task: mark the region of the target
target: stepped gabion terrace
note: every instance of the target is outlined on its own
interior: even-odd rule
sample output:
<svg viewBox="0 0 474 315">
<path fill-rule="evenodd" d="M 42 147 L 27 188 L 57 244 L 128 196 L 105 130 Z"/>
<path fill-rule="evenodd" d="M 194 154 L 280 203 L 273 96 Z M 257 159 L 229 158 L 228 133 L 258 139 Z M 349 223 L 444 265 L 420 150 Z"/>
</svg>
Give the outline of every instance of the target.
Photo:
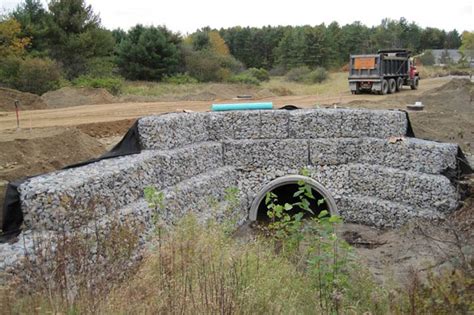
<svg viewBox="0 0 474 315">
<path fill-rule="evenodd" d="M 408 122 L 406 113 L 400 111 L 332 109 L 286 110 L 191 113 L 175 113 L 141 118 L 138 123 L 142 153 L 104 160 L 80 167 L 58 171 L 32 178 L 20 185 L 21 206 L 24 217 L 24 229 L 17 244 L 0 244 L 0 270 L 12 265 L 23 255 L 33 233 L 46 234 L 83 228 L 85 232 L 93 225 L 107 226 L 107 222 L 113 218 L 132 219 L 150 227 L 154 210 L 166 221 L 173 221 L 188 212 L 194 212 L 204 220 L 212 216 L 222 217 L 227 214 L 214 210 L 225 203 L 226 188 L 238 187 L 238 203 L 233 210 L 240 222 L 258 217 L 255 199 L 265 194 L 269 183 L 285 176 L 298 174 L 305 168 L 308 177 L 319 185 L 313 187 L 328 200 L 331 212 L 337 212 L 346 221 L 382 227 L 396 227 L 408 222 L 413 218 L 441 218 L 458 207 L 460 197 L 455 182 L 443 174 L 457 170 L 458 146 L 406 137 Z M 152 210 L 144 199 L 144 187 L 153 186 L 164 195 L 164 208 Z"/>
</svg>

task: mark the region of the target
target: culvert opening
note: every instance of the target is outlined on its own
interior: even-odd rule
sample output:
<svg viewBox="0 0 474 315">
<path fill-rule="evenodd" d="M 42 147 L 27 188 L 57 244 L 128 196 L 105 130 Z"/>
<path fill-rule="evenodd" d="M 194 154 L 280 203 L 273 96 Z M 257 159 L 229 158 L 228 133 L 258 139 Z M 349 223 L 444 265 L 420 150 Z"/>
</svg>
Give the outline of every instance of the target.
<svg viewBox="0 0 474 315">
<path fill-rule="evenodd" d="M 277 187 L 270 192 L 274 193 L 278 199 L 278 204 L 283 205 L 287 203 L 291 204 L 295 204 L 300 201 L 300 197 L 295 197 L 294 195 L 298 190 L 300 186 L 296 183 L 290 183 Z M 324 198 L 319 192 L 312 188 L 312 193 L 315 199 L 306 198 L 309 202 L 309 207 L 316 216 L 323 210 L 328 210 L 328 205 Z M 269 220 L 267 213 L 269 209 L 264 198 L 260 203 L 258 207 L 257 214 L 257 221 L 265 222 Z M 304 209 L 297 206 L 287 212 L 291 215 L 293 215 L 303 211 L 304 214 L 303 218 L 307 218 L 312 216 L 312 214 Z M 318 201 L 322 199 L 324 200 L 322 204 L 318 205 Z"/>
<path fill-rule="evenodd" d="M 308 177 L 297 175 L 289 175 L 278 178 L 269 183 L 258 193 L 251 206 L 250 213 L 250 220 L 255 221 L 265 222 L 269 220 L 267 213 L 269 209 L 265 201 L 267 193 L 271 192 L 278 196 L 278 204 L 284 205 L 285 203 L 294 204 L 301 200 L 294 195 L 300 187 L 298 182 L 302 180 L 310 186 L 315 199 L 307 198 L 309 202 L 309 207 L 315 215 L 318 215 L 321 211 L 326 210 L 333 214 L 337 214 L 337 208 L 334 200 L 328 190 L 316 181 Z M 310 217 L 312 214 L 298 207 L 295 207 L 289 211 L 291 214 L 295 214 L 302 211 L 305 215 L 304 217 Z M 322 199 L 324 201 L 318 205 L 318 201 Z"/>
</svg>

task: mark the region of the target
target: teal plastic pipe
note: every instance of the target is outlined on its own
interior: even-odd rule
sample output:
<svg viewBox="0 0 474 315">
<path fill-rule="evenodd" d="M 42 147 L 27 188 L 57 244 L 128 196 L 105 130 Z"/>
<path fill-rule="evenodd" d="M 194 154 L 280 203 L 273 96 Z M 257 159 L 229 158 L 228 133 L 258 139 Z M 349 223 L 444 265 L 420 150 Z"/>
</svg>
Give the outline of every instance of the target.
<svg viewBox="0 0 474 315">
<path fill-rule="evenodd" d="M 245 103 L 223 104 L 212 104 L 212 111 L 221 111 L 240 110 L 253 110 L 268 109 L 272 109 L 273 107 L 273 103 L 271 102 L 264 102 L 262 103 Z"/>
</svg>

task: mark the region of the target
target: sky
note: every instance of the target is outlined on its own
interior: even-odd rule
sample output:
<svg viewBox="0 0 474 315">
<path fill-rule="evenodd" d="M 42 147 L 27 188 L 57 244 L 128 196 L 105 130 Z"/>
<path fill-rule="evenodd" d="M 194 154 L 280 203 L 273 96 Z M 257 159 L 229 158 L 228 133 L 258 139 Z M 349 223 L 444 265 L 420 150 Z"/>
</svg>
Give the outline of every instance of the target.
<svg viewBox="0 0 474 315">
<path fill-rule="evenodd" d="M 217 1 L 207 0 L 155 0 L 86 0 L 86 3 L 92 5 L 94 12 L 100 14 L 102 25 L 109 29 L 121 28 L 126 30 L 139 23 L 145 25 L 165 25 L 170 29 L 184 34 L 191 33 L 200 28 L 207 26 L 214 28 L 237 26 L 292 25 L 317 25 L 323 23 L 328 24 L 335 21 L 342 25 L 349 24 L 355 21 L 359 21 L 368 26 L 378 25 L 384 17 L 398 19 L 403 16 L 410 22 L 415 21 L 420 27 L 435 27 L 449 31 L 455 29 L 461 32 L 465 30 L 474 31 L 473 0 L 430 1 L 422 0 L 396 0 L 397 5 L 383 5 L 384 1 L 372 1 L 368 0 L 358 1 L 327 0 L 323 1 L 283 0 L 264 1 L 252 0 Z M 0 0 L 0 10 L 7 11 L 16 7 L 22 0 Z"/>
</svg>

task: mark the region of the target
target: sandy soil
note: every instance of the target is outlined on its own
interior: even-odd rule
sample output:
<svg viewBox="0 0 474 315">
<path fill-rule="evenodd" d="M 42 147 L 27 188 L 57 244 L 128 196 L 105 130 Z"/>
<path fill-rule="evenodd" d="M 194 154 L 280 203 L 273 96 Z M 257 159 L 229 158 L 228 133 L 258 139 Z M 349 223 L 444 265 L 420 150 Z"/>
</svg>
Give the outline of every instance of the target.
<svg viewBox="0 0 474 315">
<path fill-rule="evenodd" d="M 28 110 L 21 112 L 21 127 L 26 128 L 33 127 L 31 128 L 58 126 L 72 126 L 89 123 L 100 122 L 107 122 L 126 119 L 131 119 L 156 113 L 172 112 L 184 109 L 198 111 L 209 111 L 212 103 L 211 101 L 163 101 L 161 102 L 152 102 L 136 103 L 136 102 L 78 106 L 56 109 L 34 110 Z M 349 90 L 330 97 L 314 95 L 269 97 L 257 99 L 260 101 L 271 101 L 277 107 L 289 104 L 293 104 L 303 107 L 312 107 L 319 105 L 346 104 L 353 101 L 368 101 L 368 103 L 377 102 L 380 108 L 395 108 L 396 105 L 389 101 L 391 97 L 405 95 L 415 96 L 420 95 L 431 89 L 439 87 L 450 80 L 448 77 L 423 80 L 420 84 L 420 89 L 415 91 L 411 91 L 407 88 L 398 94 L 385 96 L 373 95 L 351 95 Z M 15 113 L 11 112 L 1 113 L 0 120 L 0 130 L 4 130 L 16 128 L 16 120 Z M 397 108 L 405 108 L 406 103 L 400 103 Z M 235 100 L 224 100 L 220 102 L 235 102 Z"/>
</svg>

